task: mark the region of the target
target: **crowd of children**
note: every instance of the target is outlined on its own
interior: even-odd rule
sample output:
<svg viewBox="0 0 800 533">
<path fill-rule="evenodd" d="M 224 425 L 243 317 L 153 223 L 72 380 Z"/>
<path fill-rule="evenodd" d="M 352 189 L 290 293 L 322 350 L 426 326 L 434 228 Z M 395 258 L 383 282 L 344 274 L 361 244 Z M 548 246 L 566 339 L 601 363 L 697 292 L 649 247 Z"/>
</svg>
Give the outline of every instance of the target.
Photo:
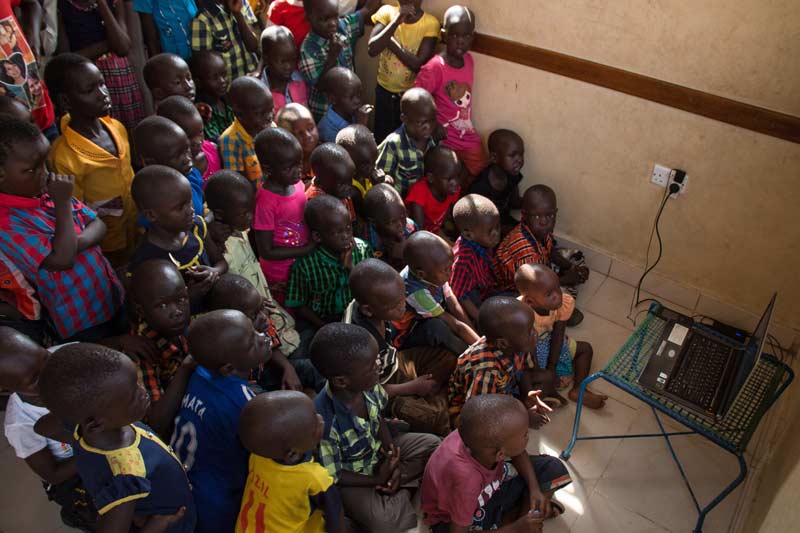
<svg viewBox="0 0 800 533">
<path fill-rule="evenodd" d="M 578 253 L 559 249 L 553 234 L 558 209 L 555 190 L 541 183 L 520 192 L 525 142 L 511 129 L 495 130 L 485 146 L 472 121 L 475 68 L 470 52 L 476 20 L 468 8 L 453 5 L 439 22 L 416 0 L 383 6 L 376 0 L 276 0 L 252 5 L 246 0 L 134 0 L 150 56 L 141 74 L 157 111 L 145 118 L 141 91 L 127 56 L 131 41 L 121 0 L 59 1 L 64 48 L 44 68 L 45 94 L 55 105 L 55 125 L 13 91 L 0 97 L 0 388 L 9 392 L 4 431 L 15 452 L 41 479 L 66 524 L 86 531 L 199 532 L 402 532 L 416 527 L 415 493 L 431 531 L 540 531 L 542 522 L 565 511 L 553 494 L 571 480 L 558 458 L 527 454 L 529 430 L 550 422 L 547 413 L 577 396 L 591 368 L 592 346 L 568 337 L 565 329 L 582 321 L 573 296 L 589 274 Z M 354 44 L 372 22 L 368 53 L 380 57 L 374 106 L 364 104 L 361 81 L 354 71 Z M 601 409 L 607 397 L 585 390 L 584 405 Z"/>
</svg>

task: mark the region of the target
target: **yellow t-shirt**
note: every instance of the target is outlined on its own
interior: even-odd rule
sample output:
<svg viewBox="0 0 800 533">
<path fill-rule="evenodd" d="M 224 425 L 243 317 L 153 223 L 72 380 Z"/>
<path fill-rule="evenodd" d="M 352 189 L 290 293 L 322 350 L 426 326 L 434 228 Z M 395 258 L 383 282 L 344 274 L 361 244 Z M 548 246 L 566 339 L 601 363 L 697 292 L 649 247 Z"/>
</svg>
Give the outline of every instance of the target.
<svg viewBox="0 0 800 533">
<path fill-rule="evenodd" d="M 383 50 L 379 57 L 377 80 L 382 87 L 392 93 L 402 93 L 409 89 L 413 86 L 416 74 L 406 66 L 388 48 Z M 433 16 L 425 12 L 418 21 L 412 24 L 401 24 L 397 29 L 394 36 L 403 48 L 416 55 L 424 38 L 429 37 L 438 38 L 440 31 L 440 22 Z M 372 17 L 373 23 L 380 23 L 387 27 L 399 12 L 399 6 L 384 5 Z"/>
<path fill-rule="evenodd" d="M 100 246 L 104 252 L 116 252 L 133 248 L 137 237 L 136 221 L 137 217 L 136 207 L 131 196 L 131 185 L 134 175 L 131 163 L 128 135 L 124 126 L 118 121 L 107 116 L 100 119 L 112 137 L 119 155 L 115 156 L 98 146 L 69 127 L 69 116 L 65 116 L 62 122 L 62 135 L 53 143 L 49 157 L 50 169 L 59 174 L 69 174 L 75 177 L 73 196 L 94 210 L 107 226 L 107 233 Z"/>
<path fill-rule="evenodd" d="M 313 460 L 290 466 L 280 464 L 271 459 L 251 454 L 249 462 L 249 473 L 240 510 L 235 529 L 236 533 L 261 533 L 268 531 L 291 533 L 320 533 L 325 531 L 324 519 L 320 508 L 311 513 L 309 497 L 327 491 L 334 482 L 327 470 Z"/>
</svg>

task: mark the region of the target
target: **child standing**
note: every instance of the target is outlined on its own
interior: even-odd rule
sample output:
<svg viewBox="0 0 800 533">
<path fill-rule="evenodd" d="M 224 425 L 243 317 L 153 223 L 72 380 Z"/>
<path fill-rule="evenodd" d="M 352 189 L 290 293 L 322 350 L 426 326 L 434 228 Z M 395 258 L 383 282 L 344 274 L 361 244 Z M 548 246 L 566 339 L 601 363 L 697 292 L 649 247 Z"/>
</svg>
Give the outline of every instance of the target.
<svg viewBox="0 0 800 533">
<path fill-rule="evenodd" d="M 499 210 L 504 236 L 519 222 L 511 214 L 511 210 L 521 208 L 521 198 L 518 185 L 524 179 L 520 171 L 524 164 L 524 143 L 521 137 L 511 130 L 501 129 L 493 131 L 488 139 L 488 145 L 491 164 L 479 174 L 476 180 L 469 188 L 469 193 L 481 195 L 491 200 Z"/>
<path fill-rule="evenodd" d="M 193 77 L 187 62 L 179 56 L 171 53 L 162 53 L 150 57 L 145 64 L 143 70 L 143 77 L 152 97 L 156 110 L 163 99 L 175 95 L 185 97 L 194 102 L 196 92 Z"/>
<path fill-rule="evenodd" d="M 131 47 L 131 40 L 127 33 L 126 13 L 124 3 L 117 0 L 59 0 L 59 11 L 60 27 L 64 30 L 59 36 L 63 50 L 71 50 L 92 60 L 101 71 L 106 83 L 111 101 L 111 115 L 124 124 L 126 128 L 133 129 L 146 115 L 142 94 L 135 72 L 127 57 Z"/>
<path fill-rule="evenodd" d="M 379 54 L 377 81 L 375 96 L 375 135 L 380 142 L 401 125 L 401 114 L 400 101 L 403 93 L 412 87 L 417 73 L 433 56 L 440 31 L 440 24 L 436 18 L 422 10 L 422 0 L 399 0 L 399 6 L 383 5 L 371 18 L 375 25 L 370 36 L 368 52 L 373 57 Z"/>
<path fill-rule="evenodd" d="M 246 403 L 255 396 L 248 385 L 249 373 L 269 360 L 271 352 L 270 339 L 255 330 L 251 321 L 239 311 L 227 310 L 215 310 L 200 316 L 190 325 L 188 339 L 190 352 L 198 364 L 189 382 L 175 421 L 175 428 L 170 444 L 185 467 L 191 484 L 198 517 L 196 533 L 214 533 L 234 530 L 247 476 L 248 451 L 242 445 L 239 435 L 239 417 Z"/>
<path fill-rule="evenodd" d="M 333 143 L 324 143 L 317 147 L 311 157 L 311 167 L 315 176 L 311 185 L 306 191 L 306 196 L 310 199 L 323 195 L 330 195 L 340 200 L 347 210 L 353 226 L 357 224 L 357 217 L 351 195 L 351 186 L 355 173 L 355 166 L 347 151 L 340 146 Z"/>
<path fill-rule="evenodd" d="M 486 167 L 488 160 L 480 138 L 473 124 L 472 118 L 474 79 L 474 62 L 469 50 L 472 44 L 475 28 L 474 14 L 465 6 L 451 6 L 445 13 L 443 19 L 444 38 L 446 49 L 440 54 L 434 56 L 420 70 L 414 84 L 429 91 L 434 97 L 437 108 L 437 121 L 446 128 L 447 137 L 442 144 L 456 151 L 471 176 L 476 176 Z"/>
<path fill-rule="evenodd" d="M 403 251 L 403 257 L 407 265 L 401 273 L 406 285 L 406 313 L 400 321 L 393 322 L 398 334 L 394 344 L 401 349 L 419 346 L 442 347 L 457 355 L 465 351 L 469 345 L 478 340 L 478 336 L 472 328 L 469 320 L 451 289 L 448 282 L 452 270 L 453 254 L 451 247 L 440 237 L 427 231 L 418 231 L 407 238 Z"/>
<path fill-rule="evenodd" d="M 194 0 L 133 0 L 133 8 L 139 15 L 145 45 L 150 56 L 154 56 L 163 52 L 175 54 L 187 61 L 191 55 L 190 39 L 191 23 L 197 14 L 197 7 Z"/>
<path fill-rule="evenodd" d="M 238 172 L 250 180 L 255 188 L 261 188 L 262 173 L 254 144 L 254 139 L 262 130 L 274 126 L 273 119 L 273 100 L 271 90 L 261 81 L 255 77 L 245 76 L 236 79 L 232 82 L 228 96 L 235 118 L 234 122 L 220 135 L 219 144 L 224 168 Z"/>
<path fill-rule="evenodd" d="M 262 31 L 261 42 L 262 69 L 260 75 L 263 82 L 270 87 L 273 97 L 275 115 L 287 104 L 295 102 L 307 106 L 308 98 L 308 89 L 304 79 L 297 69 L 298 49 L 290 30 L 283 26 L 271 26 Z"/>
<path fill-rule="evenodd" d="M 111 100 L 102 74 L 96 66 L 83 56 L 69 53 L 56 56 L 48 64 L 45 74 L 45 80 L 61 111 L 68 114 L 62 121 L 62 134 L 52 145 L 49 161 L 54 172 L 75 176 L 74 196 L 95 211 L 107 227 L 106 237 L 101 241 L 101 248 L 114 266 L 121 266 L 127 261 L 136 244 L 136 210 L 130 192 L 133 175 L 127 129 L 123 124 L 109 116 Z"/>
<path fill-rule="evenodd" d="M 402 270 L 405 265 L 403 258 L 403 246 L 406 239 L 419 228 L 412 219 L 408 218 L 405 206 L 398 192 L 389 184 L 383 183 L 373 186 L 366 194 L 363 202 L 362 213 L 366 223 L 363 239 L 372 247 L 374 257 L 380 259 L 389 264 L 398 271 Z"/>
<path fill-rule="evenodd" d="M 227 66 L 227 76 L 230 81 L 255 71 L 257 65 L 258 35 L 255 30 L 258 21 L 247 0 L 198 0 L 198 16 L 192 21 L 191 32 L 191 47 L 193 52 L 212 51 L 219 53 Z"/>
<path fill-rule="evenodd" d="M 256 194 L 256 204 L 253 225 L 261 268 L 276 300 L 282 305 L 285 301 L 290 269 L 295 260 L 308 254 L 316 247 L 316 242 L 310 241 L 308 228 L 304 219 L 304 213 L 307 201 L 304 184 L 300 181 L 302 151 L 297 140 L 285 130 L 278 128 L 270 128 L 257 136 L 256 149 L 264 173 L 263 186 Z"/>
<path fill-rule="evenodd" d="M 275 0 L 269 5 L 268 15 L 269 21 L 276 26 L 283 26 L 290 30 L 298 50 L 311 29 L 308 19 L 307 19 L 303 0 Z"/>
<path fill-rule="evenodd" d="M 32 471 L 42 479 L 49 499 L 56 502 L 61 508 L 61 519 L 69 527 L 94 530 L 98 513 L 86 495 L 76 469 L 70 444 L 39 435 L 34 429 L 37 422 L 49 412 L 40 399 L 38 381 L 49 352 L 22 334 L 11 328 L 0 327 L 0 387 L 11 392 L 5 409 L 4 432 L 17 457 L 23 460 Z"/>
<path fill-rule="evenodd" d="M 191 72 L 197 88 L 196 97 L 196 105 L 203 119 L 205 138 L 217 144 L 220 134 L 232 124 L 235 118 L 226 98 L 229 82 L 226 64 L 221 54 L 208 50 L 193 52 L 189 65 Z"/>
<path fill-rule="evenodd" d="M 431 457 L 423 478 L 421 492 L 421 507 L 426 524 L 430 525 L 433 533 L 443 533 L 492 530 L 534 532 L 541 531 L 542 521 L 562 513 L 565 507 L 553 498 L 553 493 L 571 483 L 571 478 L 564 464 L 557 458 L 545 455 L 528 456 L 526 451 L 529 437 L 526 410 L 518 400 L 505 395 L 488 394 L 471 398 L 463 408 L 460 427 L 448 436 Z"/>
<path fill-rule="evenodd" d="M 371 256 L 371 252 L 365 242 L 353 236 L 352 224 L 346 209 L 335 197 L 324 195 L 309 200 L 305 210 L 305 219 L 311 232 L 311 239 L 319 245 L 314 251 L 296 261 L 292 266 L 289 282 L 286 303 L 287 307 L 294 308 L 298 319 L 302 319 L 314 329 L 318 329 L 326 323 L 340 320 L 345 309 L 352 298 L 347 280 L 353 266 Z"/>
<path fill-rule="evenodd" d="M 50 145 L 34 124 L 0 116 L 0 250 L 22 274 L 34 289 L 55 330 L 56 337 L 61 341 L 73 340 L 96 341 L 119 333 L 118 319 L 122 310 L 123 288 L 107 259 L 103 256 L 99 244 L 105 235 L 105 225 L 94 212 L 72 196 L 73 177 L 46 173 L 46 165 Z"/>
<path fill-rule="evenodd" d="M 455 152 L 443 146 L 438 146 L 429 150 L 425 156 L 425 179 L 417 182 L 410 188 L 406 201 L 411 217 L 419 226 L 433 233 L 439 233 L 446 221 L 452 223 L 452 207 L 458 199 L 460 194 L 459 179 L 462 167 Z"/>
<path fill-rule="evenodd" d="M 454 246 L 455 259 L 450 279 L 450 286 L 467 314 L 473 322 L 477 322 L 479 309 L 483 301 L 491 295 L 496 289 L 492 263 L 495 248 L 501 237 L 500 215 L 495 206 L 488 198 L 475 194 L 470 194 L 457 201 L 453 209 L 453 217 L 460 234 Z"/>
<path fill-rule="evenodd" d="M 548 267 L 538 264 L 526 264 L 519 268 L 515 277 L 515 284 L 521 299 L 533 309 L 535 314 L 535 328 L 538 335 L 537 356 L 539 368 L 546 369 L 558 389 L 570 388 L 568 395 L 569 399 L 577 402 L 580 385 L 590 372 L 593 353 L 593 349 L 589 343 L 568 338 L 565 333 L 566 325 L 575 308 L 574 299 L 568 294 L 562 293 L 557 275 Z M 608 396 L 594 393 L 586 388 L 582 402 L 589 408 L 601 408 Z M 552 397 L 565 404 L 564 399 L 556 392 Z"/>
<path fill-rule="evenodd" d="M 205 187 L 210 176 L 221 169 L 221 162 L 217 146 L 204 138 L 204 128 L 202 118 L 193 103 L 187 98 L 175 95 L 162 100 L 158 108 L 158 115 L 164 117 L 178 125 L 188 137 L 194 168 L 200 173 Z M 192 183 L 192 178 L 187 177 Z"/>
<path fill-rule="evenodd" d="M 382 413 L 387 403 L 387 394 L 379 382 L 377 343 L 366 329 L 350 324 L 327 324 L 316 334 L 310 348 L 311 360 L 328 382 L 315 399 L 315 406 L 325 423 L 318 453 L 319 460 L 340 487 L 345 513 L 366 531 L 393 533 L 407 530 L 417 525 L 417 518 L 406 485 L 420 477 L 428 460 L 440 441 L 437 436 L 421 433 L 404 433 L 393 439 Z"/>
<path fill-rule="evenodd" d="M 98 531 L 120 530 L 127 531 L 136 523 L 144 522 L 143 530 L 191 533 L 196 526 L 196 515 L 192 492 L 181 462 L 148 427 L 138 422 L 146 414 L 150 401 L 146 391 L 138 381 L 135 364 L 123 354 L 99 345 L 76 343 L 61 348 L 48 359 L 40 378 L 40 391 L 45 404 L 62 422 L 74 426 L 74 459 L 80 476 L 100 515 L 97 526 Z"/>
<path fill-rule="evenodd" d="M 405 92 L 400 101 L 402 125 L 387 137 L 378 148 L 379 154 L 376 166 L 386 174 L 394 178 L 395 187 L 402 197 L 406 196 L 411 186 L 424 177 L 424 158 L 427 151 L 436 146 L 432 134 L 437 124 L 437 108 L 430 93 L 421 88 L 412 88 Z"/>
<path fill-rule="evenodd" d="M 328 103 L 322 88 L 317 85 L 323 74 L 337 65 L 354 71 L 354 57 L 353 48 L 357 39 L 363 34 L 364 21 L 375 13 L 380 5 L 379 0 L 368 0 L 360 10 L 340 18 L 336 0 L 305 0 L 303 4 L 311 29 L 301 46 L 299 69 L 311 88 L 309 99 L 309 106 L 315 120 L 319 121 L 327 111 Z"/>
<path fill-rule="evenodd" d="M 362 105 L 362 82 L 353 71 L 340 67 L 333 67 L 322 76 L 319 83 L 321 89 L 325 94 L 330 105 L 318 125 L 321 142 L 334 142 L 339 131 L 352 124 L 367 125 L 373 106 L 368 104 Z"/>
<path fill-rule="evenodd" d="M 302 178 L 305 188 L 310 187 L 314 174 L 310 164 L 311 155 L 319 144 L 319 135 L 316 123 L 307 107 L 301 104 L 293 103 L 283 107 L 275 119 L 278 126 L 290 132 L 298 141 L 302 148 Z"/>
<path fill-rule="evenodd" d="M 251 451 L 247 484 L 235 533 L 257 533 L 261 524 L 270 524 L 277 531 L 302 531 L 310 533 L 330 532 L 335 533 L 346 531 L 339 492 L 327 470 L 313 460 L 313 455 L 323 434 L 323 422 L 308 397 L 297 391 L 279 391 L 260 395 L 248 402 L 242 411 L 239 423 L 239 431 L 244 447 Z"/>
</svg>

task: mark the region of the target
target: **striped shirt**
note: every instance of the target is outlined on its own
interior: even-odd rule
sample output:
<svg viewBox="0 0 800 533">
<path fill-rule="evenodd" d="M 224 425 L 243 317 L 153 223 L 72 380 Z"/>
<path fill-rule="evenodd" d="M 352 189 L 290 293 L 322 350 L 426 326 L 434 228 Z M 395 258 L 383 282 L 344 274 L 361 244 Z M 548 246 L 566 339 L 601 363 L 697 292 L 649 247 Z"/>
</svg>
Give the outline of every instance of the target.
<svg viewBox="0 0 800 533">
<path fill-rule="evenodd" d="M 537 240 L 524 224 L 520 223 L 508 234 L 495 251 L 494 260 L 494 270 L 498 288 L 500 291 L 516 290 L 514 280 L 517 268 L 525 264 L 550 264 L 550 257 L 553 247 L 553 235 L 549 234 L 543 246 Z"/>
<path fill-rule="evenodd" d="M 348 281 L 350 272 L 342 263 L 340 255 L 335 254 L 323 247 L 318 247 L 312 253 L 296 260 L 291 269 L 285 306 L 290 307 L 307 306 L 321 318 L 339 320 L 352 299 Z M 352 251 L 352 265 L 354 266 L 372 255 L 368 245 L 360 239 L 355 238 L 355 245 Z"/>
<path fill-rule="evenodd" d="M 536 368 L 535 353 L 525 353 L 519 352 L 508 355 L 496 349 L 484 336 L 459 356 L 456 367 L 449 384 L 449 408 L 451 416 L 458 415 L 466 401 L 473 396 L 488 394 L 507 394 L 516 396 L 520 395 L 519 384 L 524 370 Z"/>
<path fill-rule="evenodd" d="M 396 269 L 401 270 L 404 265 L 400 263 L 398 267 L 397 261 L 393 261 L 393 258 L 388 256 L 381 237 L 373 224 L 366 224 L 364 228 L 364 239 L 370 246 L 373 251 L 373 256 L 392 265 Z M 417 225 L 411 218 L 406 218 L 404 229 L 404 239 L 408 237 L 419 229 Z"/>
<path fill-rule="evenodd" d="M 466 239 L 462 236 L 457 239 L 454 248 L 454 261 L 449 283 L 456 297 L 460 299 L 468 295 L 475 290 L 481 301 L 487 298 L 496 286 L 492 265 L 494 250 L 485 248 L 474 242 Z"/>
<path fill-rule="evenodd" d="M 330 45 L 330 40 L 324 38 L 312 30 L 306 37 L 301 46 L 300 54 L 299 69 L 311 88 L 308 100 L 309 107 L 317 123 L 321 120 L 328 108 L 328 103 L 325 94 L 316 86 L 323 72 Z M 337 65 L 354 71 L 354 59 L 353 48 L 357 39 L 364 33 L 364 23 L 360 11 L 340 18 L 337 31 L 345 38 L 347 43 L 342 49 L 337 59 Z"/>
<path fill-rule="evenodd" d="M 168 339 L 153 329 L 146 322 L 141 322 L 135 329 L 132 334 L 148 339 L 154 343 L 158 349 L 159 355 L 153 360 L 143 358 L 139 359 L 137 372 L 140 380 L 154 403 L 159 400 L 174 377 L 182 362 L 189 353 L 187 337 L 182 335 L 172 339 Z"/>
<path fill-rule="evenodd" d="M 262 170 L 255 149 L 253 138 L 244 128 L 236 118 L 234 122 L 219 136 L 219 146 L 222 162 L 225 169 L 236 171 L 252 182 L 259 189 L 262 185 Z"/>
<path fill-rule="evenodd" d="M 424 156 L 427 151 L 436 145 L 432 138 L 429 139 L 425 150 L 420 150 L 408 135 L 404 124 L 389 135 L 379 146 L 376 167 L 394 178 L 394 186 L 404 199 L 407 195 L 411 186 L 424 177 Z"/>
<path fill-rule="evenodd" d="M 257 66 L 257 58 L 255 54 L 247 50 L 240 32 L 235 16 L 226 8 L 224 3 L 218 3 L 214 0 L 198 0 L 199 13 L 192 22 L 191 29 L 191 47 L 193 51 L 210 50 L 221 54 L 228 68 L 228 78 L 230 82 L 255 70 Z M 250 26 L 257 24 L 257 19 L 247 0 L 242 0 L 242 14 Z"/>
</svg>

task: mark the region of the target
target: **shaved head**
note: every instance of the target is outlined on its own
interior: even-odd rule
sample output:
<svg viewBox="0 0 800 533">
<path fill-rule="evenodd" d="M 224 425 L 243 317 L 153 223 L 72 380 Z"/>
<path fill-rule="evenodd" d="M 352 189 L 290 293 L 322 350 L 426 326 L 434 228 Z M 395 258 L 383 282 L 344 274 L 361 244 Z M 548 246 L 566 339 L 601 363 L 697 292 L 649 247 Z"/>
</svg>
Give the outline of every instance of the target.
<svg viewBox="0 0 800 533">
<path fill-rule="evenodd" d="M 471 397 L 465 404 L 460 413 L 458 431 L 465 445 L 470 449 L 487 448 L 502 448 L 509 435 L 508 427 L 515 421 L 521 418 L 528 419 L 527 411 L 522 403 L 511 395 L 499 394 L 485 394 Z"/>
<path fill-rule="evenodd" d="M 454 204 L 453 211 L 453 217 L 457 227 L 462 233 L 466 230 L 474 230 L 492 220 L 496 217 L 499 219 L 500 214 L 497 208 L 493 202 L 484 196 L 477 194 L 470 194 L 461 198 Z"/>
<path fill-rule="evenodd" d="M 539 294 L 560 286 L 559 279 L 555 272 L 545 265 L 539 264 L 526 264 L 519 267 L 515 275 L 515 284 L 518 291 L 522 294 L 528 294 L 532 293 Z"/>
</svg>

